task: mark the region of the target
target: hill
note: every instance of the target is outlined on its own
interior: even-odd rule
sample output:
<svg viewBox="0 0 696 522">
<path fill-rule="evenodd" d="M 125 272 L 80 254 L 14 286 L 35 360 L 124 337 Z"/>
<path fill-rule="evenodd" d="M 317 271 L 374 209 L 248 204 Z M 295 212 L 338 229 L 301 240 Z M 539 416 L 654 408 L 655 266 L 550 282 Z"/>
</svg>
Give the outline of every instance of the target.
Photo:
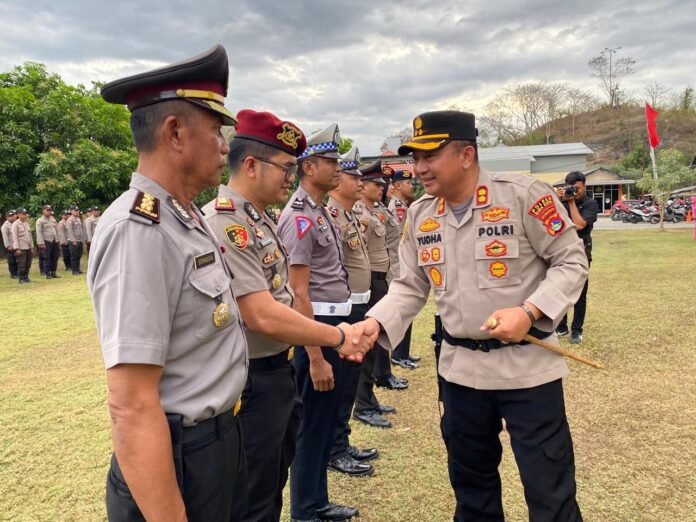
<svg viewBox="0 0 696 522">
<path fill-rule="evenodd" d="M 553 121 L 550 143 L 559 143 L 582 142 L 591 148 L 595 153 L 588 163 L 592 165 L 611 165 L 620 160 L 639 145 L 647 146 L 647 137 L 644 108 L 632 105 L 627 105 L 616 108 L 606 107 L 576 115 L 573 129 L 573 116 L 567 116 Z M 661 136 L 661 148 L 676 148 L 690 156 L 696 155 L 696 111 L 659 110 L 660 115 L 657 121 L 658 131 Z M 520 145 L 545 143 L 544 129 L 539 129 L 529 136 L 510 144 Z"/>
</svg>

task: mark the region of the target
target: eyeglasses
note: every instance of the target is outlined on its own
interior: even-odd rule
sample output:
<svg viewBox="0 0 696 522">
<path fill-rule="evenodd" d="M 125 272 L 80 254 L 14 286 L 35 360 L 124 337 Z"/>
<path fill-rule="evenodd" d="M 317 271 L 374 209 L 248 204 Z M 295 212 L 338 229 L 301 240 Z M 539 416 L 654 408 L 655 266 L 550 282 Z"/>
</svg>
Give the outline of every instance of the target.
<svg viewBox="0 0 696 522">
<path fill-rule="evenodd" d="M 255 159 L 265 163 L 270 164 L 279 168 L 284 171 L 286 179 L 289 179 L 297 175 L 298 167 L 297 165 L 286 165 L 280 164 L 270 160 L 263 158 L 255 157 Z"/>
</svg>

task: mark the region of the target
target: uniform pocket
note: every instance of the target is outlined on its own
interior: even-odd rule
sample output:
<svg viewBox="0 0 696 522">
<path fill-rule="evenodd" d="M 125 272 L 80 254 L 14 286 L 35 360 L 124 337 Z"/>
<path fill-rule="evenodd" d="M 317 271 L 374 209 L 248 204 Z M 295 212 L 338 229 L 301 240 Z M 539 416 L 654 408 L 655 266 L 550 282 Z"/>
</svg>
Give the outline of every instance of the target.
<svg viewBox="0 0 696 522">
<path fill-rule="evenodd" d="M 331 243 L 331 238 L 330 234 L 325 234 L 321 233 L 317 235 L 317 239 L 316 240 L 319 246 L 324 247 L 328 247 Z"/>
<path fill-rule="evenodd" d="M 477 239 L 475 245 L 475 260 L 479 288 L 493 288 L 509 286 L 520 284 L 522 280 L 520 271 L 519 250 L 519 238 L 494 237 L 493 238 Z"/>
<path fill-rule="evenodd" d="M 218 333 L 221 329 L 226 328 L 233 324 L 236 318 L 232 317 L 233 301 L 229 287 L 230 283 L 227 276 L 220 266 L 213 265 L 202 270 L 194 270 L 189 277 L 189 281 L 194 290 L 194 307 L 196 336 L 200 339 L 209 339 Z M 228 316 L 225 323 L 217 327 L 214 321 L 214 315 L 220 304 L 226 304 L 228 308 Z"/>
</svg>

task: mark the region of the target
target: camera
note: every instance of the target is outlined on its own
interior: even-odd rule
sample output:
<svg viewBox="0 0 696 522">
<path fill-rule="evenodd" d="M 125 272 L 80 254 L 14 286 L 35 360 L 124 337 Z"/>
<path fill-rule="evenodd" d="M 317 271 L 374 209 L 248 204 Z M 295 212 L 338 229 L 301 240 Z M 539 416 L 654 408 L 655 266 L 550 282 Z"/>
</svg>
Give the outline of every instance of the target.
<svg viewBox="0 0 696 522">
<path fill-rule="evenodd" d="M 564 190 L 564 195 L 567 197 L 575 196 L 577 193 L 577 189 L 575 186 L 571 185 L 567 185 Z"/>
</svg>

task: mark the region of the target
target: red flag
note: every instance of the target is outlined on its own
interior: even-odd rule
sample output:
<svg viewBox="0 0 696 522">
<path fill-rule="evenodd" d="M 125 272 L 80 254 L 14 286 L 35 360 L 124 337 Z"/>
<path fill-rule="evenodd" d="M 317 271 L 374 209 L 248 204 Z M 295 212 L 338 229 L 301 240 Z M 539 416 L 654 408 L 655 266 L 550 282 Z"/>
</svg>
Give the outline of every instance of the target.
<svg viewBox="0 0 696 522">
<path fill-rule="evenodd" d="M 660 138 L 658 132 L 657 133 L 656 119 L 660 114 L 647 103 L 646 102 L 645 107 L 646 121 L 648 136 L 651 148 L 656 148 L 660 142 Z"/>
</svg>

